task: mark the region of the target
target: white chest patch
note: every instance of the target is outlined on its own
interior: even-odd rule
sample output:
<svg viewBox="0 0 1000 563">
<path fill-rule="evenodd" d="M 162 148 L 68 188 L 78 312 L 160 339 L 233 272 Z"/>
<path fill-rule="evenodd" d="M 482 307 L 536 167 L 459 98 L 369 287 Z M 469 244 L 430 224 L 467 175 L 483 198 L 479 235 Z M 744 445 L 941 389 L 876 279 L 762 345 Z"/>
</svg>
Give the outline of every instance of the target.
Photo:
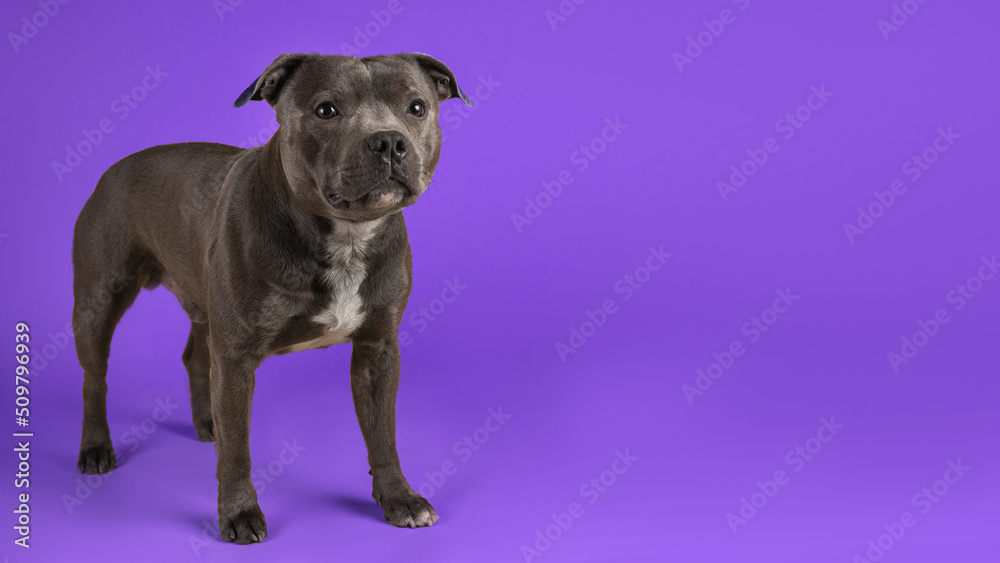
<svg viewBox="0 0 1000 563">
<path fill-rule="evenodd" d="M 355 223 L 344 221 L 337 222 L 332 233 L 328 235 L 326 242 L 326 257 L 331 265 L 325 274 L 325 280 L 331 292 L 331 301 L 323 311 L 313 317 L 313 321 L 324 326 L 326 330 L 322 336 L 293 346 L 291 351 L 320 348 L 346 342 L 350 334 L 364 323 L 363 301 L 359 294 L 359 289 L 366 275 L 365 253 L 371 240 L 384 220 L 380 218 L 366 223 Z"/>
</svg>

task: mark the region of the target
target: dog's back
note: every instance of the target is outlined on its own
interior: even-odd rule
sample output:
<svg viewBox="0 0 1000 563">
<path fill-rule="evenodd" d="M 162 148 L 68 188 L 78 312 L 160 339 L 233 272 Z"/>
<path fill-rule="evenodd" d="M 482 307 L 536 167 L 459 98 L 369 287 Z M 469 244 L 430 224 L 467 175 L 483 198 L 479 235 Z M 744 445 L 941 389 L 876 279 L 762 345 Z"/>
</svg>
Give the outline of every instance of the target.
<svg viewBox="0 0 1000 563">
<path fill-rule="evenodd" d="M 219 189 L 233 165 L 248 150 L 223 144 L 195 142 L 154 146 L 127 156 L 110 167 L 101 177 L 93 193 L 85 205 L 77 222 L 76 235 L 91 227 L 91 220 L 99 214 L 104 222 L 109 215 L 129 224 L 136 232 L 143 232 L 142 226 L 150 224 L 151 219 L 174 219 L 183 223 L 197 220 L 211 210 L 217 198 Z"/>
</svg>

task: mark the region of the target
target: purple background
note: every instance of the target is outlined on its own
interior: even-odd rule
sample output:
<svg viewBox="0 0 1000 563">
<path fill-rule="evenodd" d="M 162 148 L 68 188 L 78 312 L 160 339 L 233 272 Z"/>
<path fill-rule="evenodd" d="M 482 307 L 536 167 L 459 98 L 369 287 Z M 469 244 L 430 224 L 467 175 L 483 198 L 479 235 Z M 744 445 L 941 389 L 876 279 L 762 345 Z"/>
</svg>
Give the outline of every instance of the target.
<svg viewBox="0 0 1000 563">
<path fill-rule="evenodd" d="M 997 226 L 997 6 L 988 2 L 929 0 L 885 38 L 878 23 L 893 16 L 893 2 L 584 2 L 553 29 L 545 14 L 559 2 L 455 3 L 404 0 L 386 25 L 371 23 L 389 2 L 243 2 L 220 14 L 218 1 L 152 5 L 142 2 L 69 2 L 25 43 L 4 47 L 4 201 L 0 209 L 0 334 L 7 340 L 0 426 L 13 430 L 14 323 L 29 322 L 33 341 L 30 552 L 14 545 L 13 437 L 6 438 L 0 464 L 0 516 L 9 560 L 238 561 L 525 561 L 522 545 L 540 550 L 530 561 L 843 562 L 869 560 L 866 550 L 908 511 L 916 522 L 880 556 L 883 562 L 994 561 L 998 550 L 997 345 L 1000 281 L 971 282 L 979 292 L 958 311 L 954 292 L 1000 251 Z M 466 113 L 454 99 L 442 106 L 443 152 L 433 188 L 407 214 L 416 281 L 402 330 L 409 332 L 398 404 L 398 439 L 404 472 L 442 516 L 432 529 L 392 529 L 371 499 L 364 447 L 350 400 L 347 345 L 269 359 L 258 372 L 251 445 L 254 471 L 269 473 L 260 499 L 271 533 L 262 545 L 237 547 L 201 530 L 217 521 L 214 447 L 195 440 L 181 359 L 189 322 L 168 291 L 144 292 L 118 328 L 110 360 L 108 408 L 113 439 L 124 463 L 91 490 L 75 467 L 80 432 L 82 375 L 66 331 L 72 306 L 70 249 L 73 222 L 102 172 L 116 160 L 150 145 L 187 141 L 260 144 L 275 126 L 267 104 L 232 109 L 235 97 L 281 52 L 337 53 L 356 41 L 361 55 L 410 51 L 428 52 L 449 64 L 477 105 Z M 773 137 L 778 147 L 738 191 L 722 198 L 717 185 Z M 853 242 L 843 228 L 852 222 L 898 179 L 907 189 Z M 70 172 L 58 177 L 52 167 L 106 118 L 115 128 Z M 897 372 L 888 359 L 941 308 L 949 318 Z M 512 219 L 565 169 L 572 182 L 519 232 Z M 609 298 L 615 312 L 563 361 L 556 349 Z M 736 340 L 744 353 L 691 402 L 683 390 L 725 353 Z M 958 136 L 917 181 L 902 167 L 950 128 Z M 727 9 L 722 33 L 680 70 L 673 57 Z M 36 1 L 17 0 L 2 5 L 2 30 L 16 35 L 40 8 Z M 112 104 L 158 66 L 167 75 L 127 114 Z M 734 533 L 726 514 L 739 514 L 743 498 L 760 503 L 758 481 L 776 493 Z M 949 461 L 970 467 L 935 503 L 920 498 L 945 476 Z M 574 502 L 583 510 L 555 540 L 535 541 Z M 643 272 L 650 246 L 672 254 L 660 270 Z M 787 289 L 800 298 L 776 318 L 765 311 Z M 763 314 L 774 323 L 753 342 L 742 326 Z M 491 408 L 511 415 L 493 434 L 481 429 Z M 781 119 L 795 110 L 808 117 L 788 140 Z M 628 125 L 612 142 L 598 141 L 607 119 Z M 813 86 L 832 93 L 818 110 L 805 110 Z M 823 418 L 843 426 L 827 443 L 816 440 Z M 609 474 L 618 451 L 638 458 L 620 475 Z M 487 441 L 469 456 L 454 445 L 474 434 Z M 452 303 L 439 302 L 447 280 L 466 287 Z M 581 171 L 579 148 L 592 143 L 600 153 Z M 158 423 L 157 399 L 179 405 Z M 626 299 L 626 275 L 644 280 Z M 601 474 L 611 487 L 580 489 Z M 304 449 L 282 456 L 285 441 Z M 420 307 L 437 312 L 421 325 Z M 814 448 L 808 462 L 794 448 Z M 768 485 L 783 470 L 787 483 Z"/>
</svg>

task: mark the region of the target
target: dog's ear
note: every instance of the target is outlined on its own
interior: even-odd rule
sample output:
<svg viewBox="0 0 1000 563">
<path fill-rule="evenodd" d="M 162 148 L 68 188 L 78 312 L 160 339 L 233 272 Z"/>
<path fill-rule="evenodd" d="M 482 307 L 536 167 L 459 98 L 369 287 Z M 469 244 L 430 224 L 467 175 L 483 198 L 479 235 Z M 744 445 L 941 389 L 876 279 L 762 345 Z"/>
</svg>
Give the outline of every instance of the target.
<svg viewBox="0 0 1000 563">
<path fill-rule="evenodd" d="M 459 98 L 468 106 L 473 106 L 472 101 L 461 88 L 451 70 L 442 62 L 428 55 L 421 53 L 413 53 L 411 54 L 424 71 L 433 81 L 436 87 L 440 102 L 453 98 Z"/>
<path fill-rule="evenodd" d="M 286 81 L 308 55 L 304 54 L 282 54 L 234 101 L 234 107 L 238 108 L 244 105 L 249 101 L 258 101 L 265 100 L 273 106 L 276 102 L 278 94 Z"/>
</svg>

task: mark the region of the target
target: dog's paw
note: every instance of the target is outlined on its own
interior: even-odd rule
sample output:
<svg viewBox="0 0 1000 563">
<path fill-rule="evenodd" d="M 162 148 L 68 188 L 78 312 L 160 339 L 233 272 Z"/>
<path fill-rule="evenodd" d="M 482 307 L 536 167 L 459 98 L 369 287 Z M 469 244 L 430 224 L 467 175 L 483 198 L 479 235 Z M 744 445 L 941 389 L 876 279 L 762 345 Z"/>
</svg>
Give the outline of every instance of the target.
<svg viewBox="0 0 1000 563">
<path fill-rule="evenodd" d="M 407 527 L 412 528 L 432 526 L 439 518 L 428 501 L 413 491 L 406 494 L 379 497 L 375 499 L 383 509 L 386 520 L 391 524 L 398 527 Z"/>
<path fill-rule="evenodd" d="M 117 460 L 113 449 L 110 444 L 100 444 L 95 446 L 83 447 L 79 453 L 77 465 L 79 471 L 86 474 L 103 474 L 109 472 L 117 466 Z"/>
<path fill-rule="evenodd" d="M 267 526 L 265 518 L 259 506 L 254 506 L 253 508 L 242 510 L 228 516 L 220 516 L 220 533 L 223 540 L 240 544 L 247 544 L 261 542 L 267 535 Z"/>
<path fill-rule="evenodd" d="M 212 417 L 207 418 L 199 419 L 194 421 L 194 426 L 199 440 L 203 442 L 215 442 L 214 433 L 214 427 Z"/>
</svg>

